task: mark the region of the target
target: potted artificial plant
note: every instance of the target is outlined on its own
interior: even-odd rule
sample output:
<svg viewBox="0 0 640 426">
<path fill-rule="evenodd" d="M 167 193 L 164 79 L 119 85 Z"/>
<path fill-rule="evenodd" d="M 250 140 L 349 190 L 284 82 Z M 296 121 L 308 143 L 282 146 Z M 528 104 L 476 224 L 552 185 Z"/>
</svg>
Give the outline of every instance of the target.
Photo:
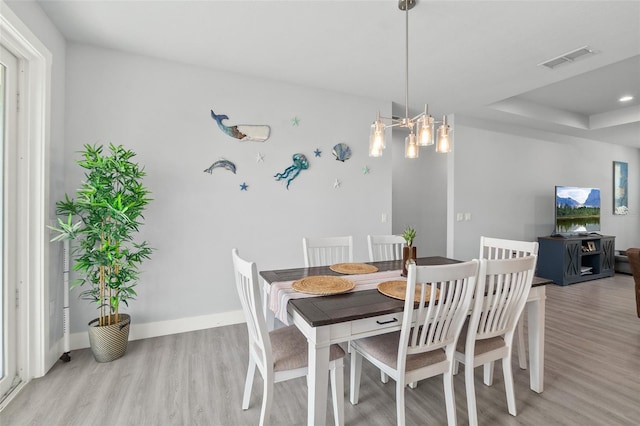
<svg viewBox="0 0 640 426">
<path fill-rule="evenodd" d="M 51 241 L 67 239 L 75 241 L 73 250 L 74 270 L 79 271 L 80 277 L 71 287 L 82 286 L 86 288 L 79 294 L 81 298 L 96 302 L 99 317 L 89 322 L 89 335 L 91 348 L 97 362 L 107 362 L 121 357 L 127 349 L 130 319 L 129 315 L 120 313 L 121 303 L 128 305 L 128 301 L 135 298 L 140 264 L 153 252 L 146 241 L 138 243 L 135 239 L 145 208 L 150 201 L 149 192 L 142 183 L 142 179 L 146 174 L 143 168 L 130 160 L 137 154 L 120 146 L 109 144 L 109 153 L 103 153 L 103 146 L 85 145 L 81 152 L 82 158 L 76 162 L 85 170 L 85 178 L 77 192 L 75 200 L 66 195 L 64 200 L 56 203 L 56 214 L 67 216 L 66 221 L 58 219 L 58 228 L 51 228 L 59 234 Z"/>
<path fill-rule="evenodd" d="M 407 268 L 409 263 L 415 263 L 416 255 L 416 247 L 413 246 L 413 241 L 416 235 L 415 229 L 409 226 L 405 230 L 402 235 L 407 245 L 403 249 L 402 276 L 407 276 Z"/>
</svg>

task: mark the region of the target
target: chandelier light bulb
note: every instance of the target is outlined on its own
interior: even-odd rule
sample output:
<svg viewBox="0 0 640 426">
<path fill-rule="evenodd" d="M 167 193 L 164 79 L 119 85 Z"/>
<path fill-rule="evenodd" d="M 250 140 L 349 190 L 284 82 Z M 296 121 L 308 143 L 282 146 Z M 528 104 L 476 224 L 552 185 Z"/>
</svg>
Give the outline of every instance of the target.
<svg viewBox="0 0 640 426">
<path fill-rule="evenodd" d="M 382 122 L 376 120 L 371 126 L 370 140 L 369 147 L 369 156 L 374 157 L 380 157 L 385 146 L 384 133 L 384 126 Z"/>
<path fill-rule="evenodd" d="M 434 144 L 434 119 L 429 115 L 424 115 L 418 119 L 417 123 L 418 143 L 417 141 L 418 146 L 428 146 Z"/>
<path fill-rule="evenodd" d="M 381 150 L 386 148 L 385 137 L 385 131 L 384 124 L 379 120 L 374 123 L 375 124 L 375 128 L 374 137 L 375 135 L 376 144 L 380 146 Z"/>
<path fill-rule="evenodd" d="M 446 116 L 445 116 L 441 125 L 438 130 L 438 140 L 436 146 L 436 152 L 441 153 L 447 153 L 451 151 L 451 146 L 450 139 L 449 135 L 450 127 L 447 123 Z"/>
<path fill-rule="evenodd" d="M 405 158 L 413 159 L 418 158 L 419 154 L 419 148 L 416 140 L 416 136 L 413 132 L 405 138 Z"/>
</svg>

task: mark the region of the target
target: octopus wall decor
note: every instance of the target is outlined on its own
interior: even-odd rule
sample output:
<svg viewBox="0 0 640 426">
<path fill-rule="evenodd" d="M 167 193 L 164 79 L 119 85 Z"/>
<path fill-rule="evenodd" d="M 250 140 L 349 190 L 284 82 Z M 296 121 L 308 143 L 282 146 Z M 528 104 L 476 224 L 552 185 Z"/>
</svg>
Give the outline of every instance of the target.
<svg viewBox="0 0 640 426">
<path fill-rule="evenodd" d="M 281 173 L 276 173 L 274 176 L 278 182 L 283 179 L 287 179 L 286 189 L 288 189 L 291 182 L 293 180 L 299 175 L 301 171 L 309 168 L 309 164 L 306 156 L 300 153 L 295 153 L 292 158 L 294 164 L 288 167 Z"/>
</svg>

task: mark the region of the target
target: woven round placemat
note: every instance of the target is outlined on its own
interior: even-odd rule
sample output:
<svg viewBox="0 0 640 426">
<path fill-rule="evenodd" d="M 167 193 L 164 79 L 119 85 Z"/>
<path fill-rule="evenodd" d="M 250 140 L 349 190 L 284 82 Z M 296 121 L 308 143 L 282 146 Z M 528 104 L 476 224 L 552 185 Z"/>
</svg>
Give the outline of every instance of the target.
<svg viewBox="0 0 640 426">
<path fill-rule="evenodd" d="M 311 276 L 293 282 L 292 288 L 297 291 L 303 293 L 319 295 L 326 295 L 343 293 L 351 290 L 355 287 L 355 283 L 344 278 L 332 276 Z"/>
<path fill-rule="evenodd" d="M 377 287 L 379 292 L 385 295 L 396 299 L 405 300 L 406 290 L 406 281 L 402 280 L 395 280 L 393 281 L 388 281 L 380 283 Z M 430 299 L 431 286 L 427 284 L 425 299 L 425 301 L 429 301 Z M 415 294 L 415 300 L 417 303 L 420 299 L 420 287 L 416 285 Z M 440 297 L 439 296 L 439 289 L 436 290 L 436 298 Z"/>
<path fill-rule="evenodd" d="M 376 266 L 364 263 L 339 263 L 339 264 L 330 265 L 330 269 L 335 272 L 346 274 L 364 274 L 377 272 L 379 270 Z"/>
</svg>

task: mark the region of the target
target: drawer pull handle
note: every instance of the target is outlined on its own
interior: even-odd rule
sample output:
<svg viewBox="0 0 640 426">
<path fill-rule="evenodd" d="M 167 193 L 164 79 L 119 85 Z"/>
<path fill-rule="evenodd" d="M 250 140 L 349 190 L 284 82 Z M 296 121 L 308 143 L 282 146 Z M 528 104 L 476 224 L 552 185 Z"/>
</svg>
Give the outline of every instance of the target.
<svg viewBox="0 0 640 426">
<path fill-rule="evenodd" d="M 397 322 L 399 321 L 395 318 L 390 319 L 392 320 L 384 321 L 376 320 L 376 322 L 377 324 L 382 325 Z"/>
</svg>

